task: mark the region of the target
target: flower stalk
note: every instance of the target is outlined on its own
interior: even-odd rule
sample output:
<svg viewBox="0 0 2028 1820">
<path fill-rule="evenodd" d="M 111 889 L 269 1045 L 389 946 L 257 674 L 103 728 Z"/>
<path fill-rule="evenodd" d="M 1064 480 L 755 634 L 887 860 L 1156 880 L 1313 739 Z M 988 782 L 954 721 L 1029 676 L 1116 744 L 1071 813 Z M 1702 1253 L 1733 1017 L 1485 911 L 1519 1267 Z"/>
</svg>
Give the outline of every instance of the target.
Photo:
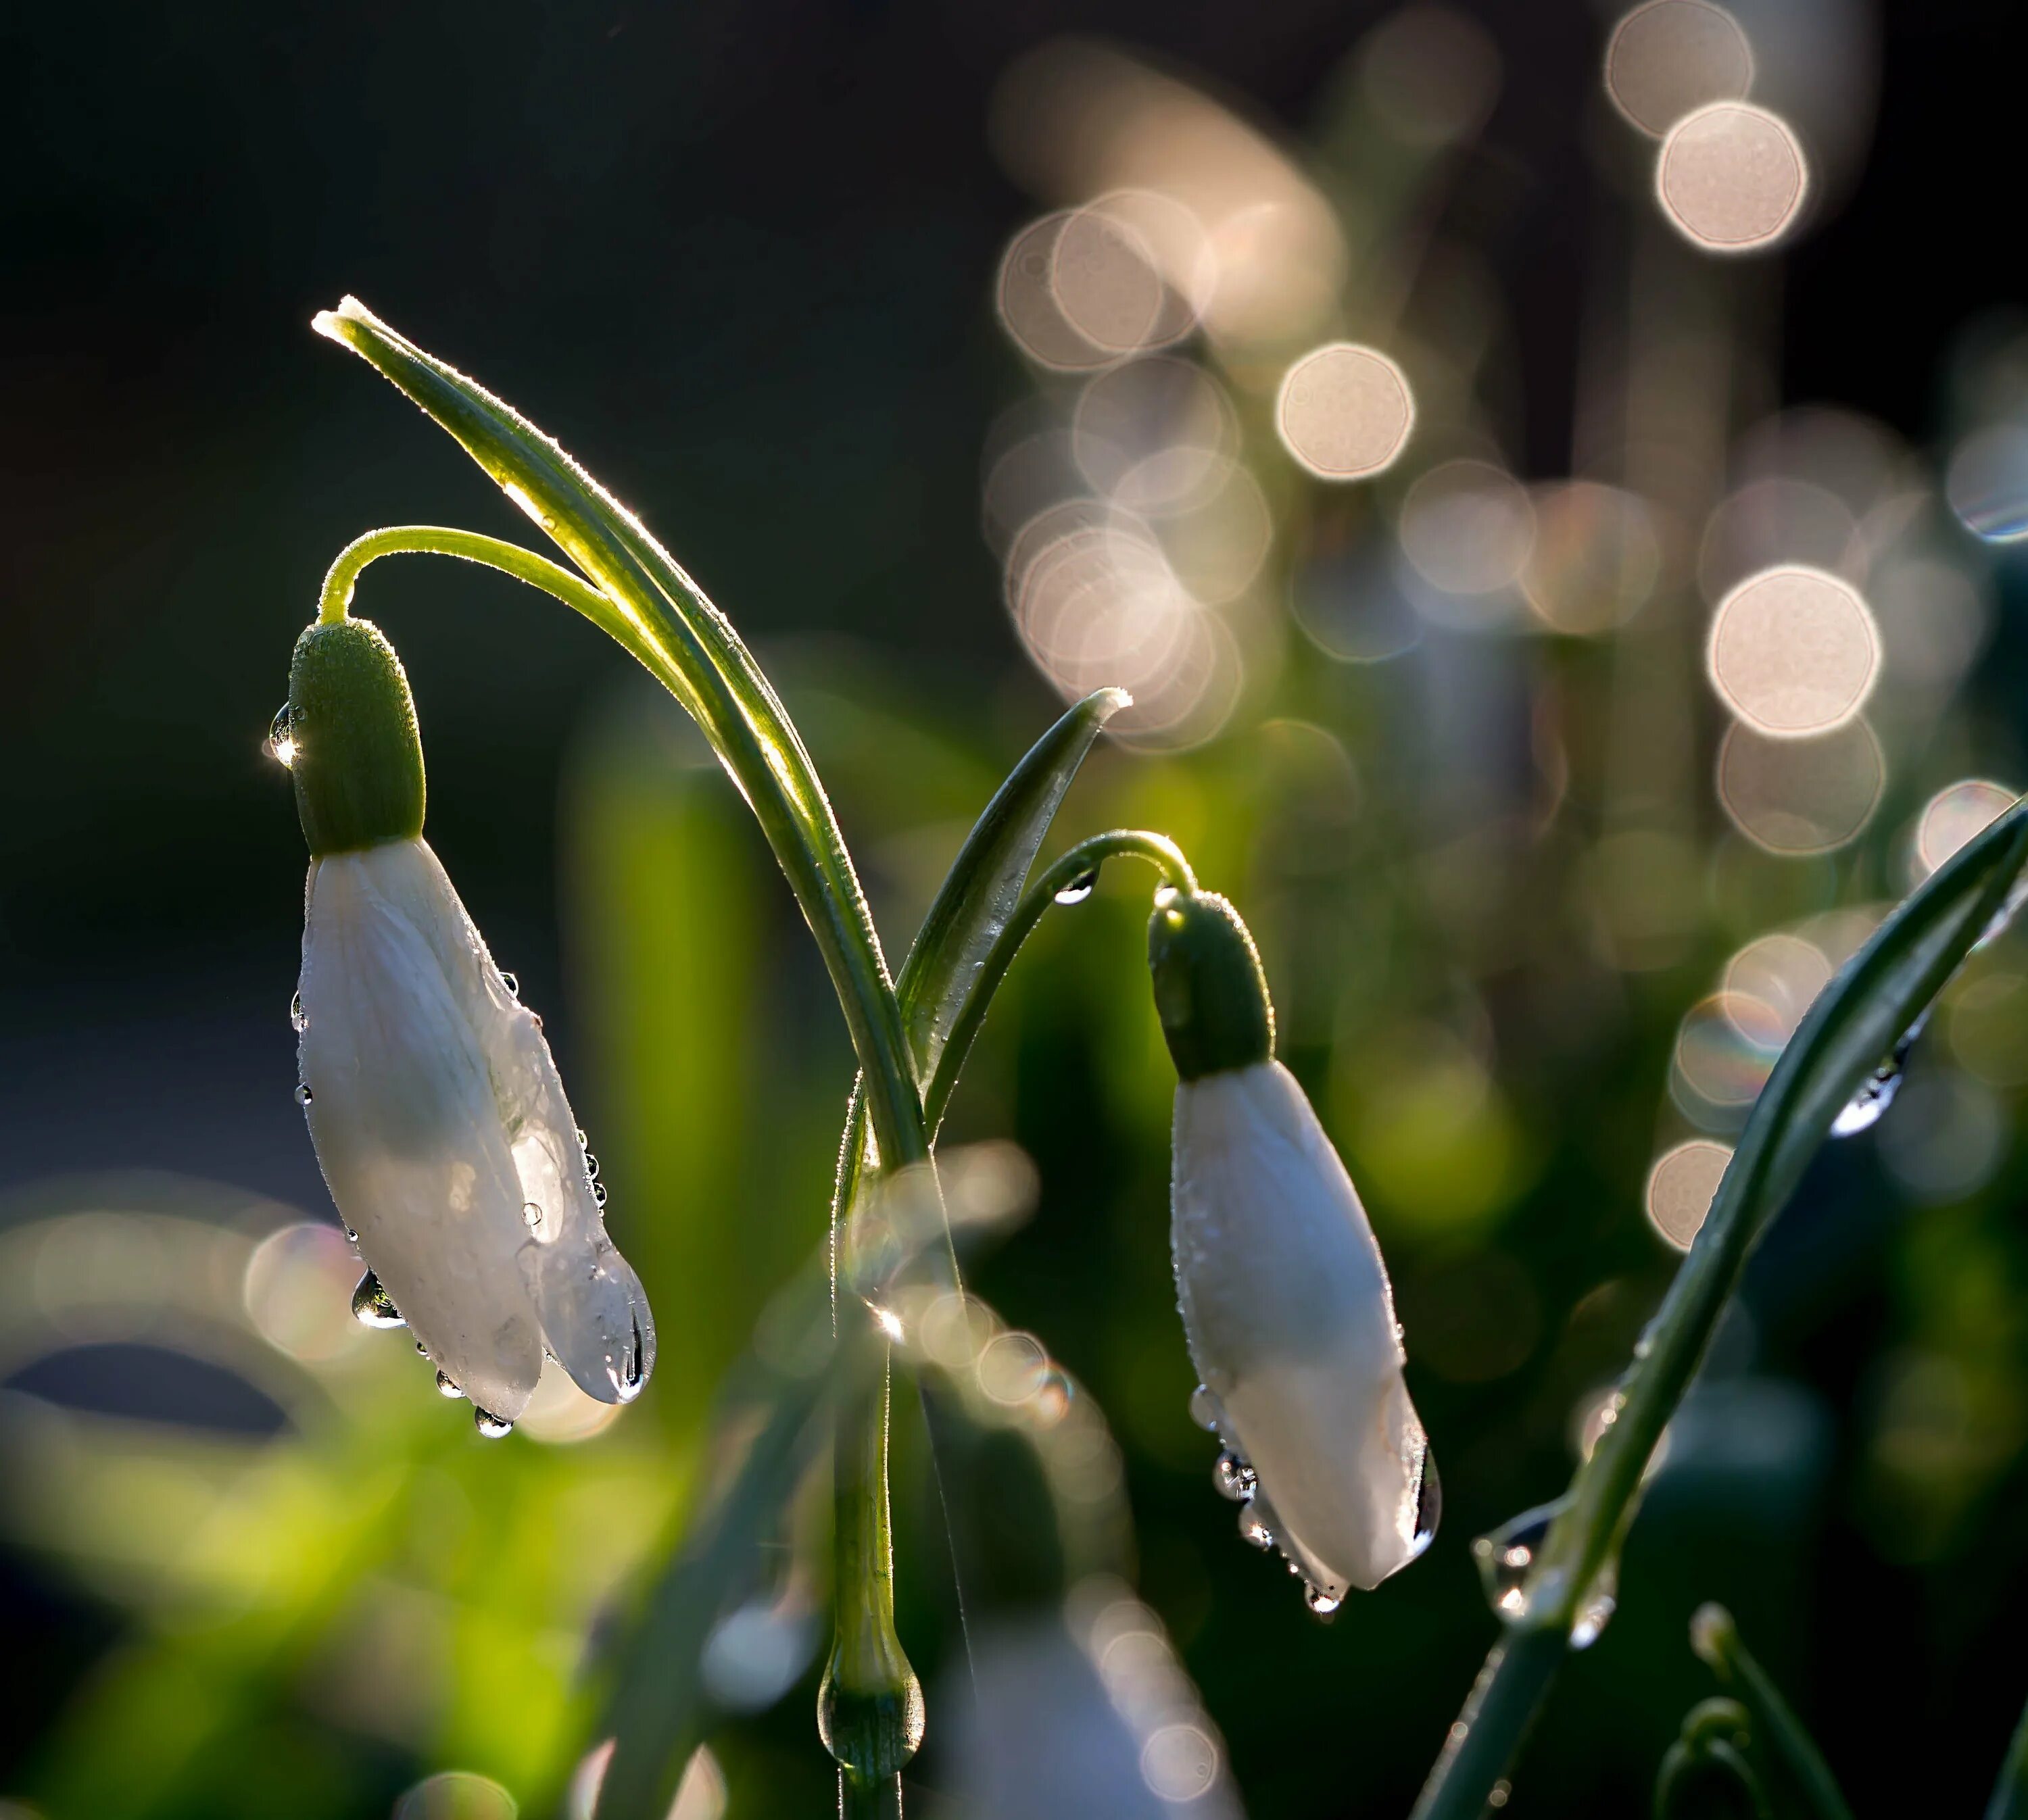
<svg viewBox="0 0 2028 1820">
<path fill-rule="evenodd" d="M 1612 1422 L 1578 1474 L 1525 1585 L 1519 1611 L 1490 1655 L 1417 1803 L 1411 1820 L 1475 1820 L 1510 1765 L 1555 1677 L 1590 1587 L 1614 1549 L 1656 1446 L 1693 1379 L 1759 1236 L 1789 1197 L 1837 1115 L 1993 924 L 2028 856 L 2028 805 L 2017 804 L 1958 852 L 1896 910 L 1820 997 L 1788 1044 L 1760 1097 L 1701 1229 L 1637 1348 Z"/>
<path fill-rule="evenodd" d="M 1693 1650 L 1726 1684 L 1734 1689 L 1805 1798 L 1814 1820 L 1853 1820 L 1852 1811 L 1815 1741 L 1767 1671 L 1743 1644 L 1731 1614 L 1723 1606 L 1708 1603 L 1693 1614 L 1689 1627 Z"/>
</svg>

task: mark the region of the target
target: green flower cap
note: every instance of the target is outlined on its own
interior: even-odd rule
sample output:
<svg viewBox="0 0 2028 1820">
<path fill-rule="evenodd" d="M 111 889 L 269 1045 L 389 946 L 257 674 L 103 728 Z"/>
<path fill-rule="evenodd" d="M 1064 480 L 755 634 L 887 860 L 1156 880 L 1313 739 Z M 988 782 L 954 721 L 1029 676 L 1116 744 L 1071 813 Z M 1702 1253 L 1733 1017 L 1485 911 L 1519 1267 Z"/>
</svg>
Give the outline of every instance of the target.
<svg viewBox="0 0 2028 1820">
<path fill-rule="evenodd" d="M 1170 890 L 1160 897 L 1149 923 L 1149 950 L 1156 1007 L 1179 1077 L 1185 1081 L 1268 1061 L 1274 1055 L 1274 1017 L 1265 978 L 1251 934 L 1228 901 L 1216 894 Z"/>
<path fill-rule="evenodd" d="M 291 663 L 287 729 L 299 819 L 311 853 L 316 857 L 420 836 L 424 822 L 426 792 L 424 761 L 413 698 L 399 658 L 385 637 L 371 621 L 350 618 L 308 627 L 297 642 Z"/>
</svg>

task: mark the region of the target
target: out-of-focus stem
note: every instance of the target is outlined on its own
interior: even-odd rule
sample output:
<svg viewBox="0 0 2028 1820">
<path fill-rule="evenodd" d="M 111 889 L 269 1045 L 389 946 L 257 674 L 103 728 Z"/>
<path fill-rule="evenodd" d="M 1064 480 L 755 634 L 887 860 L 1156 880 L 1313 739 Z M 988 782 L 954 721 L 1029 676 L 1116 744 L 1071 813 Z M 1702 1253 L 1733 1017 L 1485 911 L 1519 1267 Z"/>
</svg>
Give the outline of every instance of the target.
<svg viewBox="0 0 2028 1820">
<path fill-rule="evenodd" d="M 902 1820 L 904 1797 L 899 1776 L 873 1780 L 863 1779 L 842 1767 L 839 1772 L 839 1820 Z"/>
<path fill-rule="evenodd" d="M 1985 1820 L 2028 1820 L 2028 1708 L 2025 1708 L 2012 1737 L 1985 1812 Z"/>
<path fill-rule="evenodd" d="M 1767 1674 L 1743 1644 L 1730 1613 L 1722 1606 L 1708 1603 L 1693 1615 L 1690 1629 L 1693 1648 L 1737 1694 L 1758 1722 L 1762 1733 L 1786 1765 L 1817 1820 L 1852 1820 L 1852 1814 L 1830 1769 L 1808 1731 Z"/>
</svg>

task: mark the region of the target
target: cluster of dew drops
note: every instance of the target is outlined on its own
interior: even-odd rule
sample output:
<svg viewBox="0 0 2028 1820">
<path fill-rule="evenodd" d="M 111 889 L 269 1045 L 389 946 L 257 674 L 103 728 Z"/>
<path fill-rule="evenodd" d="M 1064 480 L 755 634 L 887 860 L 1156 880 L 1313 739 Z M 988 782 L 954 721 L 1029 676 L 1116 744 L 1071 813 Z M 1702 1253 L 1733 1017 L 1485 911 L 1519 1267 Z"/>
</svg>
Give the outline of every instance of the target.
<svg viewBox="0 0 2028 1820">
<path fill-rule="evenodd" d="M 351 1300 L 352 1315 L 362 1326 L 377 1330 L 392 1330 L 407 1325 L 376 1274 L 368 1269 L 357 1285 Z M 575 1130 L 595 1202 L 602 1211 L 608 1203 L 609 1190 L 600 1178 L 601 1167 L 582 1127 Z M 512 1432 L 513 1422 L 475 1405 L 473 1411 L 474 1426 L 481 1437 L 502 1439 Z M 309 1023 L 298 991 L 291 1001 L 290 1019 L 292 1028 L 300 1036 Z M 447 1399 L 462 1398 L 465 1392 L 440 1367 L 435 1374 L 438 1393 Z M 528 1201 L 523 1208 L 524 1220 L 531 1230 L 539 1229 L 544 1215 L 539 1204 Z M 519 983 L 514 974 L 501 970 L 499 978 L 510 997 L 519 1000 Z M 294 1093 L 298 1104 L 307 1109 L 315 1097 L 308 1083 L 299 1083 Z M 347 1241 L 357 1247 L 359 1234 L 348 1225 L 343 1228 Z M 419 1338 L 414 1345 L 419 1356 L 430 1357 L 427 1346 Z"/>
<path fill-rule="evenodd" d="M 1242 1507 L 1238 1531 L 1245 1541 L 1264 1551 L 1279 1548 L 1279 1541 L 1256 1504 L 1260 1488 L 1256 1469 L 1226 1441 L 1220 1430 L 1216 1402 L 1205 1385 L 1199 1385 L 1190 1397 L 1190 1413 L 1195 1424 L 1219 1437 L 1223 1446 L 1212 1469 L 1213 1485 L 1221 1496 Z M 1343 1600 L 1308 1580 L 1300 1564 L 1282 1551 L 1290 1574 L 1303 1578 L 1305 1607 L 1319 1619 L 1328 1622 L 1341 1607 Z"/>
</svg>

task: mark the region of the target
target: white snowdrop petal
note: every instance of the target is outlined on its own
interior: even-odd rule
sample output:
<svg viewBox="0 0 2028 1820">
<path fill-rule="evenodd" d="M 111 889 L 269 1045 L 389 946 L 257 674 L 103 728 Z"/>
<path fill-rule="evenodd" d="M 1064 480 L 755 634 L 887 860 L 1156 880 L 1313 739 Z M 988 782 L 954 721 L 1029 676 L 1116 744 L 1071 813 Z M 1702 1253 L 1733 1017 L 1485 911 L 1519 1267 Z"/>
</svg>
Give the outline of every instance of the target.
<svg viewBox="0 0 2028 1820">
<path fill-rule="evenodd" d="M 341 1215 L 358 1234 L 361 1253 L 430 1356 L 479 1407 L 510 1421 L 524 1408 L 540 1374 L 542 1334 L 514 1259 L 524 1233 L 517 1176 L 497 1112 L 486 1053 L 439 966 L 435 945 L 409 912 L 413 873 L 435 866 L 418 843 L 403 842 L 320 858 L 311 867 L 300 991 L 305 1020 L 298 1054 L 302 1078 L 313 1095 L 305 1108 L 320 1162 Z"/>
<path fill-rule="evenodd" d="M 1181 1083 L 1175 1101 L 1172 1240 L 1180 1300 L 1192 1356 L 1223 1414 L 1228 1437 L 1254 1467 L 1277 1539 L 1327 1594 L 1373 1586 L 1420 1552 L 1419 1506 L 1428 1443 L 1402 1380 L 1403 1358 L 1385 1266 L 1353 1186 L 1299 1086 L 1279 1063 L 1269 1062 Z"/>
<path fill-rule="evenodd" d="M 505 1156 L 498 1189 L 509 1217 L 496 1220 L 486 1295 L 525 1309 L 544 1344 L 586 1393 L 608 1403 L 631 1400 L 653 1370 L 653 1324 L 639 1280 L 608 1238 L 571 1108 L 538 1019 L 512 994 L 439 862 L 424 842 L 390 843 L 343 859 L 355 864 L 426 947 L 435 990 L 448 1001 L 484 1089 L 472 1116 L 488 1127 L 488 1146 Z M 363 1226 L 346 1216 L 361 1234 L 362 1249 L 405 1317 L 410 1314 L 395 1283 L 379 1268 Z M 512 1419 L 534 1385 L 532 1375 L 513 1409 L 495 1407 L 466 1387 L 480 1406 Z M 313 1129 L 322 1092 L 307 1074 L 313 1090 Z M 316 1015 L 306 996 L 305 1007 L 314 1032 Z"/>
</svg>

